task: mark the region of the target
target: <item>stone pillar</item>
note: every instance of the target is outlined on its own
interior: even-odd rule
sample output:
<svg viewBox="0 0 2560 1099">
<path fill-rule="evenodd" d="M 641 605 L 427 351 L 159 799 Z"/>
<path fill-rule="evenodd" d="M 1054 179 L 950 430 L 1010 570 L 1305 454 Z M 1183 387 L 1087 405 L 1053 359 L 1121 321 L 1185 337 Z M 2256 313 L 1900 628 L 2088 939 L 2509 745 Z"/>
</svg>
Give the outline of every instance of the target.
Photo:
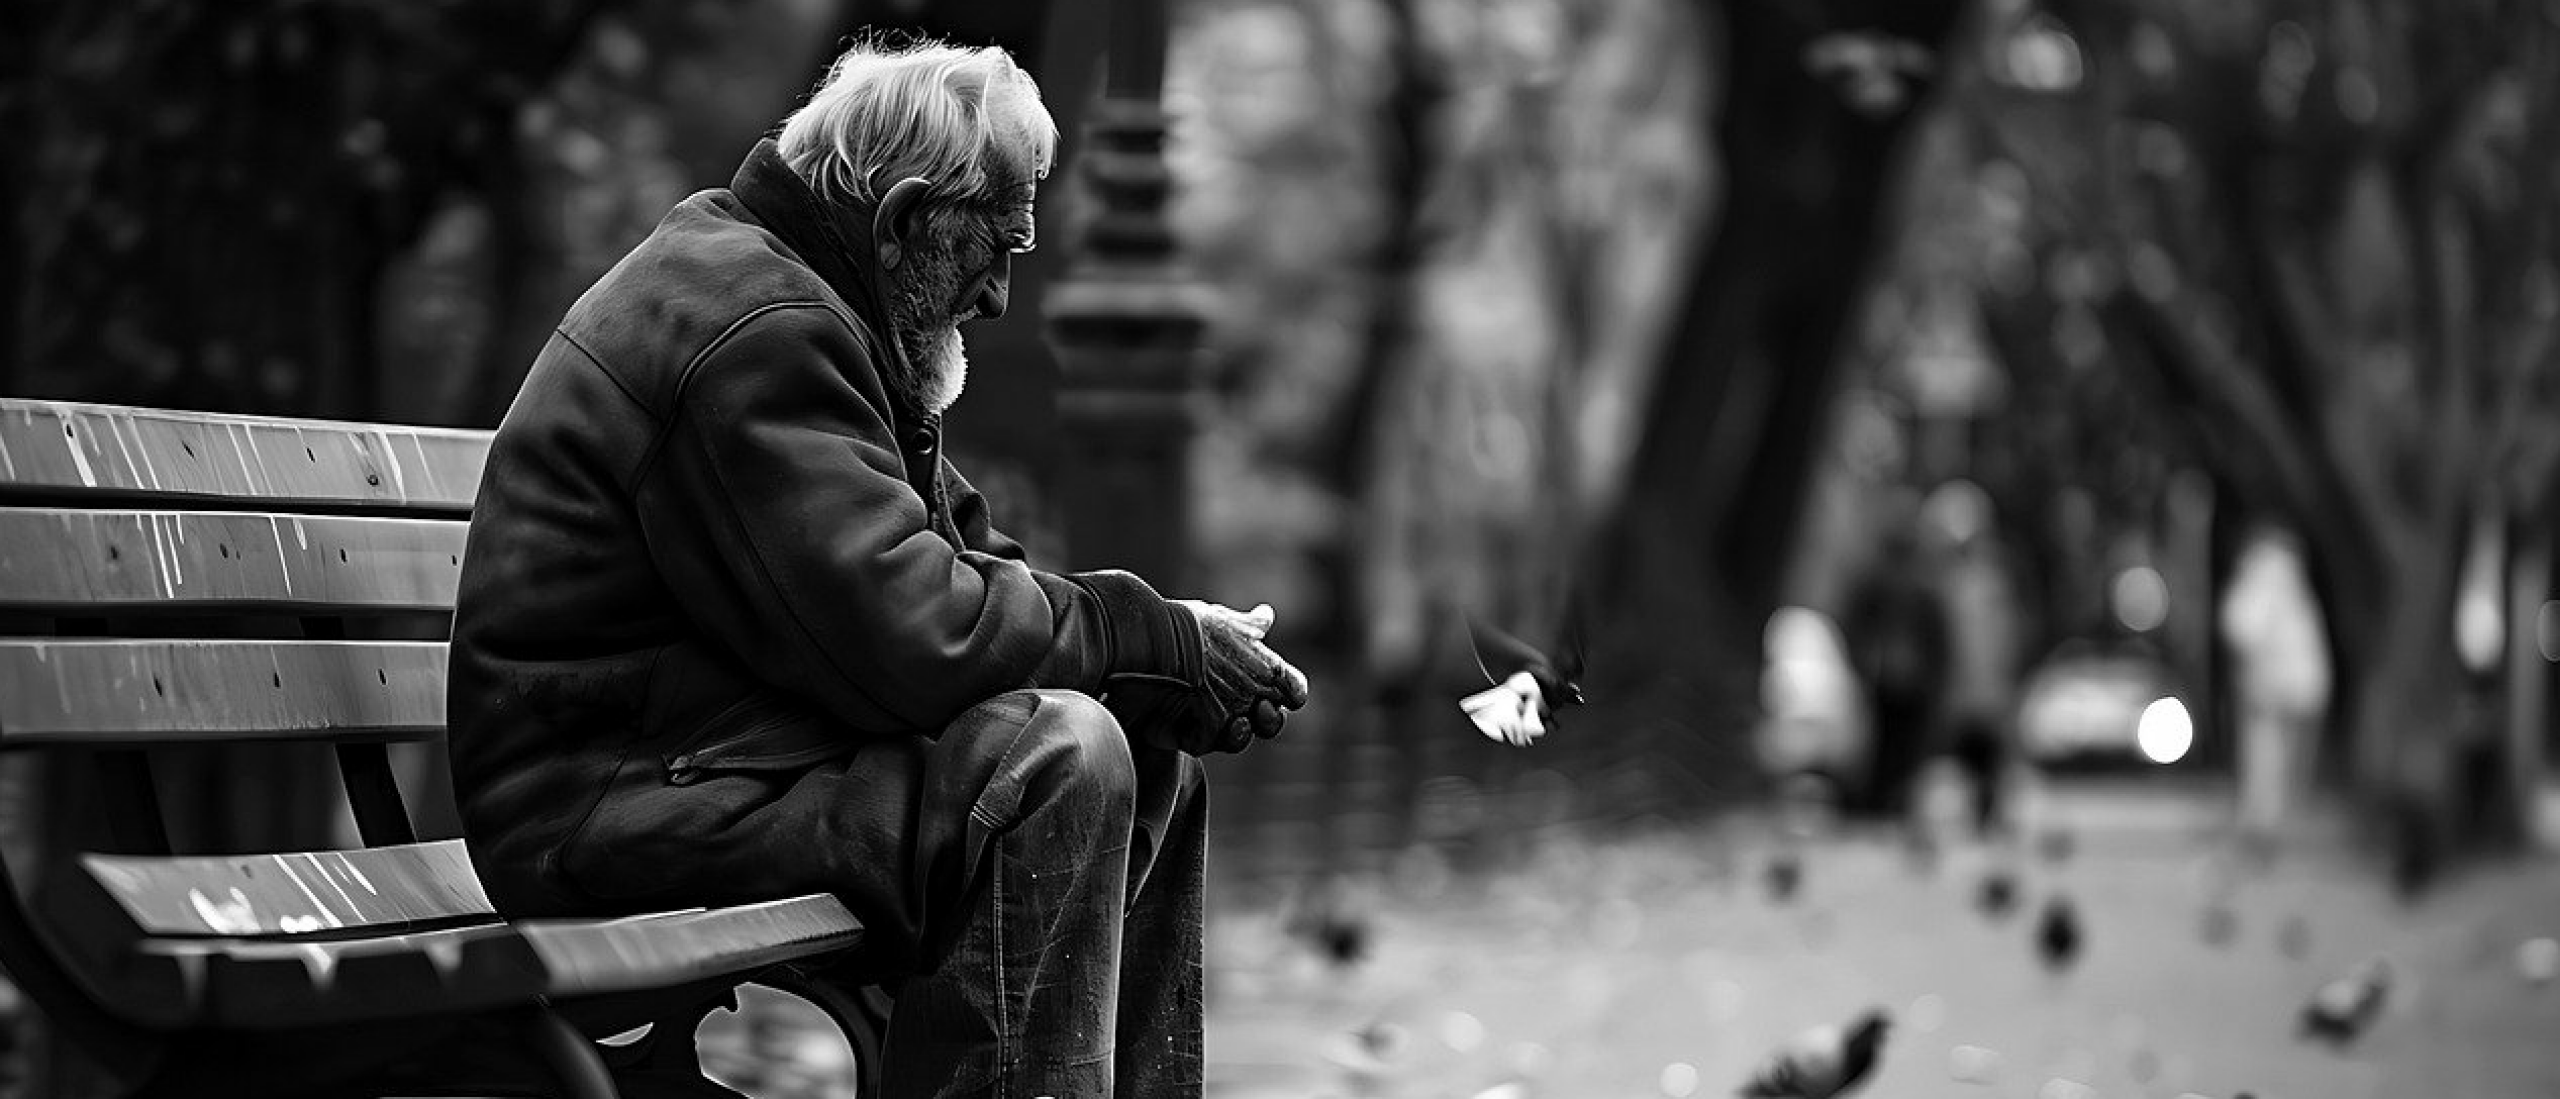
<svg viewBox="0 0 2560 1099">
<path fill-rule="evenodd" d="M 1045 302 L 1049 333 L 1060 360 L 1059 407 L 1068 466 L 1063 472 L 1068 552 L 1077 568 L 1122 567 L 1138 573 L 1171 596 L 1189 591 L 1189 445 L 1198 419 L 1207 295 L 1183 266 L 1165 211 L 1173 182 L 1163 154 L 1168 122 L 1159 100 L 1168 21 L 1164 0 L 1114 0 L 1104 96 L 1090 109 L 1076 163 L 1091 199 L 1099 204 L 1076 256 Z"/>
</svg>

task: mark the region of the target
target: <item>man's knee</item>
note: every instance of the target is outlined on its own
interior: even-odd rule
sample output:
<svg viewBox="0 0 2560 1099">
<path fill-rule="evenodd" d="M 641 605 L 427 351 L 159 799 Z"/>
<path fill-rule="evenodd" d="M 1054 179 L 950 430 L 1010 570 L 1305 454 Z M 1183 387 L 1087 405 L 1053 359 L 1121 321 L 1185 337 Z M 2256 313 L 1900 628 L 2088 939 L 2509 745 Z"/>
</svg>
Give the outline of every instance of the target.
<svg viewBox="0 0 2560 1099">
<path fill-rule="evenodd" d="M 1011 692 L 977 708 L 946 733 L 945 743 L 959 751 L 983 792 L 976 809 L 984 825 L 1004 829 L 1041 804 L 1058 801 L 1092 804 L 1122 818 L 1130 814 L 1137 786 L 1136 769 L 1126 738 L 1117 720 L 1094 698 L 1072 691 L 1040 690 Z"/>
<path fill-rule="evenodd" d="M 1067 781 L 1097 797 L 1108 797 L 1124 801 L 1131 797 L 1136 787 L 1136 771 L 1130 746 L 1120 722 L 1097 700 L 1079 692 L 1060 690 L 1031 691 L 1038 706 L 1023 735 L 1038 739 L 1028 750 L 1048 757 L 1049 766 L 1064 773 Z"/>
</svg>

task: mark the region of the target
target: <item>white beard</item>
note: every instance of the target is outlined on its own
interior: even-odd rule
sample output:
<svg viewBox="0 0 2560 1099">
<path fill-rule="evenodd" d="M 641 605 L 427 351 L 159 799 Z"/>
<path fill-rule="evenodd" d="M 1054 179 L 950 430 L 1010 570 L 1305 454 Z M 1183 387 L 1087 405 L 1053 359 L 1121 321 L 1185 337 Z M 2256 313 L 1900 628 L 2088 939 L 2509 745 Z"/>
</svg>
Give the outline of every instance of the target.
<svg viewBox="0 0 2560 1099">
<path fill-rule="evenodd" d="M 915 400 L 928 415 L 940 415 L 955 403 L 965 388 L 968 365 L 962 337 L 956 325 L 945 327 L 925 341 L 925 345 L 911 350 L 911 364 L 919 376 L 913 380 Z"/>
</svg>

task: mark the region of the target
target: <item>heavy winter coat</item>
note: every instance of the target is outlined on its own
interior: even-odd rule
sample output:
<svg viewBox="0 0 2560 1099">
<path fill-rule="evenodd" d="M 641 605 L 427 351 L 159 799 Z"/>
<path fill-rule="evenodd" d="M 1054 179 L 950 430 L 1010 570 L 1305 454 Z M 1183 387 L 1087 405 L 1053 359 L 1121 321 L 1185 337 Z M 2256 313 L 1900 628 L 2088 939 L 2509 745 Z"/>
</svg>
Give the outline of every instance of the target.
<svg viewBox="0 0 2560 1099">
<path fill-rule="evenodd" d="M 815 768 L 880 738 L 934 737 L 971 705 L 1017 687 L 1094 691 L 1110 672 L 1153 672 L 1144 646 L 1117 642 L 1184 612 L 1126 573 L 1050 574 L 1025 565 L 1020 547 L 991 528 L 983 500 L 942 456 L 939 419 L 900 406 L 883 375 L 902 361 L 883 324 L 868 210 L 826 207 L 765 142 L 749 155 L 729 188 L 692 195 L 574 305 L 541 352 L 495 437 L 475 508 L 454 619 L 448 718 L 456 787 L 474 860 L 501 909 L 537 913 L 754 897 L 660 896 L 651 876 L 719 872 L 720 891 L 747 894 L 808 886 L 810 835 L 765 835 L 813 810 L 787 805 L 791 784 L 704 781 L 717 775 Z M 649 813 L 615 812 L 607 791 L 645 787 L 652 799 L 698 783 L 700 802 L 653 800 Z M 899 806 L 883 805 L 869 827 L 902 828 Z"/>
</svg>

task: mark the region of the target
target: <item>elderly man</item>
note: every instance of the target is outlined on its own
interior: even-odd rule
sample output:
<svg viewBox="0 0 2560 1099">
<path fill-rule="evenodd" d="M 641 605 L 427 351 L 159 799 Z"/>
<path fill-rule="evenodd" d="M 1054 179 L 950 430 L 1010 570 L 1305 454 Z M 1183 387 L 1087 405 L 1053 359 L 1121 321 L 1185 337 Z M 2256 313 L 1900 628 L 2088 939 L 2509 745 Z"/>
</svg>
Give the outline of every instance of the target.
<svg viewBox="0 0 2560 1099">
<path fill-rule="evenodd" d="M 1260 642 L 1271 615 L 1165 598 L 1126 572 L 1053 573 L 1032 569 L 942 451 L 942 414 L 963 388 L 962 323 L 1005 311 L 1012 254 L 1032 247 L 1035 185 L 1050 167 L 1057 134 L 1032 81 L 1000 50 L 856 45 L 778 133 L 752 150 L 729 187 L 689 197 L 572 308 L 541 353 L 496 436 L 472 525 L 453 634 L 449 739 L 469 843 L 494 900 L 512 914 L 617 912 L 836 892 L 868 925 L 853 971 L 897 990 L 886 1082 L 894 1095 L 1197 1095 L 1200 1091 L 1200 901 L 1205 803 L 1199 757 L 1270 737 L 1307 697 L 1306 679 Z"/>
</svg>

